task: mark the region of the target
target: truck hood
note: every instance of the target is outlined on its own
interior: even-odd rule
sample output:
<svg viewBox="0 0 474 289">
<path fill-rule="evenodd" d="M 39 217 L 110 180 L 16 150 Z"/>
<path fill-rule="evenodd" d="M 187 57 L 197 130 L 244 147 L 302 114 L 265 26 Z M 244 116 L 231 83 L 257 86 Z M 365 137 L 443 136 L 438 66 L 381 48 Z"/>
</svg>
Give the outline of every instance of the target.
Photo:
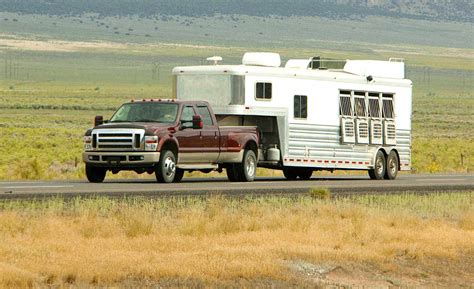
<svg viewBox="0 0 474 289">
<path fill-rule="evenodd" d="M 122 122 L 118 123 L 107 123 L 97 126 L 87 132 L 90 134 L 91 133 L 93 129 L 144 129 L 146 135 L 156 135 L 159 131 L 164 131 L 171 127 L 175 127 L 175 124 L 171 123 L 143 123 L 137 122 L 139 123 L 133 122 Z"/>
</svg>

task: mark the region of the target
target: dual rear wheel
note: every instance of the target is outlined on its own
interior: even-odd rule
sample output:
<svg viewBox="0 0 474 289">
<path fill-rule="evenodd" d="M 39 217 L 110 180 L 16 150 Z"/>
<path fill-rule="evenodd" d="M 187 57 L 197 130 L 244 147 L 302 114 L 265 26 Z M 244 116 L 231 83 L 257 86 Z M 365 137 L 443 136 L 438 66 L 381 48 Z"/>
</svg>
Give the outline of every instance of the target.
<svg viewBox="0 0 474 289">
<path fill-rule="evenodd" d="M 376 155 L 375 163 L 373 168 L 368 171 L 370 178 L 376 180 L 380 180 L 384 179 L 391 180 L 395 179 L 398 173 L 399 167 L 399 161 L 397 153 L 393 149 L 386 157 L 383 151 L 379 150 Z"/>
<path fill-rule="evenodd" d="M 226 172 L 229 180 L 233 182 L 250 182 L 255 179 L 257 164 L 257 158 L 255 152 L 252 150 L 245 150 L 244 152 L 243 159 L 241 163 L 229 164 L 226 169 Z"/>
</svg>

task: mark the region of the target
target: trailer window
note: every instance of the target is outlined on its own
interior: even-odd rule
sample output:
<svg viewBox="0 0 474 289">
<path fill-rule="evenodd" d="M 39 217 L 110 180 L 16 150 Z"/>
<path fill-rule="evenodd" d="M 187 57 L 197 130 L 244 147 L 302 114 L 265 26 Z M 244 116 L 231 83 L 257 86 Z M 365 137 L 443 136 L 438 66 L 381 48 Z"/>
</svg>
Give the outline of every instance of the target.
<svg viewBox="0 0 474 289">
<path fill-rule="evenodd" d="M 359 97 L 355 97 L 354 100 L 355 111 L 355 115 L 359 117 L 366 117 L 366 109 L 365 98 Z"/>
<path fill-rule="evenodd" d="M 385 97 L 385 94 L 383 100 L 382 98 L 383 108 L 383 117 L 386 118 L 390 118 L 390 119 L 394 118 L 394 114 L 393 99 L 392 97 Z"/>
<path fill-rule="evenodd" d="M 295 95 L 294 98 L 294 118 L 298 118 L 305 119 L 307 118 L 307 96 L 305 95 Z"/>
<path fill-rule="evenodd" d="M 352 110 L 351 99 L 350 95 L 340 95 L 340 115 L 343 116 L 352 116 Z"/>
<path fill-rule="evenodd" d="M 255 94 L 256 99 L 267 100 L 271 99 L 272 97 L 272 83 L 268 83 L 258 82 L 256 84 L 256 96 Z"/>
<path fill-rule="evenodd" d="M 201 115 L 203 122 L 205 126 L 213 126 L 213 122 L 208 108 L 207 106 L 197 106 L 197 112 L 200 116 Z"/>
<path fill-rule="evenodd" d="M 379 101 L 378 97 L 369 97 L 369 116 L 371 117 L 380 118 L 380 108 Z"/>
</svg>

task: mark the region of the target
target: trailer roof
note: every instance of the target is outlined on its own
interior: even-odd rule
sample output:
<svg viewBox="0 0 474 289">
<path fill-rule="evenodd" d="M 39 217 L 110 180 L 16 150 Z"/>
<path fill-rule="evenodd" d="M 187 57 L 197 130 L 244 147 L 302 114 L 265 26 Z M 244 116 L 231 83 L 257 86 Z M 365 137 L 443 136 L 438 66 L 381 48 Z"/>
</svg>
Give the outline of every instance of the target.
<svg viewBox="0 0 474 289">
<path fill-rule="evenodd" d="M 218 74 L 241 75 L 260 75 L 298 78 L 317 79 L 345 80 L 352 82 L 367 81 L 365 76 L 354 74 L 337 69 L 304 69 L 296 68 L 274 67 L 243 65 L 201 65 L 199 66 L 181 66 L 175 67 L 172 71 L 173 75 L 188 74 Z M 411 85 L 411 81 L 407 79 L 393 78 L 373 77 L 375 80 L 380 79 L 384 82 L 388 82 L 400 84 Z"/>
</svg>

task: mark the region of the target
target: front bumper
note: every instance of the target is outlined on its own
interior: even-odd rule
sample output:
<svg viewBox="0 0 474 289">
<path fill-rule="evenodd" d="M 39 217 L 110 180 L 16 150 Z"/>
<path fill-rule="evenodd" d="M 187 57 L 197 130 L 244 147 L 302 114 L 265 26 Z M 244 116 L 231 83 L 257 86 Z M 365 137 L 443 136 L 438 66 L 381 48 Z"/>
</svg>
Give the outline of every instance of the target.
<svg viewBox="0 0 474 289">
<path fill-rule="evenodd" d="M 84 163 L 92 165 L 117 167 L 118 166 L 142 166 L 153 165 L 159 162 L 160 158 L 160 152 L 96 152 L 88 151 L 83 153 L 83 159 Z"/>
</svg>

